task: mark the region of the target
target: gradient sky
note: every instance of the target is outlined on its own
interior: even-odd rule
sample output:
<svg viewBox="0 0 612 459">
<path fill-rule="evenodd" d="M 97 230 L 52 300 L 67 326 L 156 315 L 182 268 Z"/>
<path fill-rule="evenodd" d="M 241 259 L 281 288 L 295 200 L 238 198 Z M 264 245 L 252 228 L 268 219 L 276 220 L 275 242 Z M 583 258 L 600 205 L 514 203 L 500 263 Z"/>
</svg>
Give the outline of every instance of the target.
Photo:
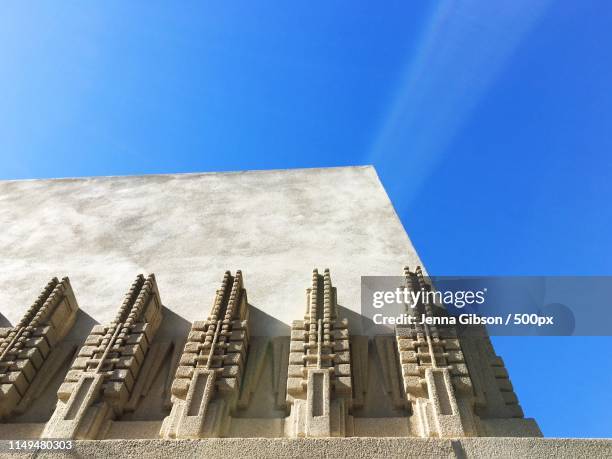
<svg viewBox="0 0 612 459">
<path fill-rule="evenodd" d="M 259 1 L 155 3 L 147 2 L 2 2 L 0 13 L 0 179 L 183 172 L 374 164 L 407 230 L 432 275 L 483 274 L 612 274 L 612 6 L 608 2 L 525 0 L 441 2 L 344 2 L 331 0 L 295 3 Z M 535 417 L 546 436 L 612 437 L 612 338 L 494 338 L 495 347 L 505 360 L 526 415 Z"/>
</svg>

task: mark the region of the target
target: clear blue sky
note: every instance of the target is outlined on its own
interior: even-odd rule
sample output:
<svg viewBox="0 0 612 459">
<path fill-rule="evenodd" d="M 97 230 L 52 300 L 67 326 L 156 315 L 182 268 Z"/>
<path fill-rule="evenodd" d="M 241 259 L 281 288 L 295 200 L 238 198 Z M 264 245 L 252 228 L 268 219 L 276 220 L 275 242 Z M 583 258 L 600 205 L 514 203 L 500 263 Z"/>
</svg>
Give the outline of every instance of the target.
<svg viewBox="0 0 612 459">
<path fill-rule="evenodd" d="M 444 2 L 325 2 L 184 2 L 162 5 L 156 2 L 3 2 L 0 8 L 0 179 L 206 171 L 374 164 L 409 234 L 431 274 L 612 274 L 612 7 L 608 2 L 521 0 Z M 496 349 L 505 359 L 526 414 L 537 418 L 546 436 L 612 437 L 612 338 L 495 338 Z"/>
</svg>

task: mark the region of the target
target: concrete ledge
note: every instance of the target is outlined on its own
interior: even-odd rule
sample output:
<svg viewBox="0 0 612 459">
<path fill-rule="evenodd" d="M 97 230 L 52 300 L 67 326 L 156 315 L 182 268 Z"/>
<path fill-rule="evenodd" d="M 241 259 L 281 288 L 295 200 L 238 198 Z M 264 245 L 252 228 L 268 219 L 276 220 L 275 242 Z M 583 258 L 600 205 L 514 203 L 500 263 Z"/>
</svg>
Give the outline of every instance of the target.
<svg viewBox="0 0 612 459">
<path fill-rule="evenodd" d="M 2 457 L 66 458 L 79 457 L 116 458 L 130 457 L 135 458 L 191 458 L 202 457 L 217 458 L 240 457 L 307 457 L 311 458 L 336 457 L 367 458 L 373 457 L 434 458 L 514 458 L 518 457 L 545 458 L 612 457 L 612 439 L 554 439 L 532 438 L 469 438 L 453 440 L 437 439 L 353 437 L 349 438 L 302 439 L 235 439 L 169 440 L 122 440 L 80 441 L 74 442 L 74 448 L 69 451 L 34 450 L 19 452 L 9 450 L 8 442 L 0 442 L 0 452 Z"/>
</svg>

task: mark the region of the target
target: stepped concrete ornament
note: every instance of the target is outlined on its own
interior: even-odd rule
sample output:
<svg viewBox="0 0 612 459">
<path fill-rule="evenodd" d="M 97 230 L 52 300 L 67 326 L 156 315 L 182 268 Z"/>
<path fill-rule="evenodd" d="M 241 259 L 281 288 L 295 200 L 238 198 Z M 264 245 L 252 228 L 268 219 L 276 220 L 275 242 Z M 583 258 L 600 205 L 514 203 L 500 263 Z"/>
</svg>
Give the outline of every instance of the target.
<svg viewBox="0 0 612 459">
<path fill-rule="evenodd" d="M 544 439 L 534 419 L 525 419 L 502 361 L 484 332 L 428 326 L 400 327 L 378 336 L 359 307 L 364 276 L 388 276 L 402 266 L 422 264 L 372 166 L 343 168 L 21 181 L 0 181 L 0 221 L 10 230 L 0 233 L 0 249 L 6 269 L 0 271 L 0 327 L 16 327 L 0 329 L 0 444 L 3 457 L 188 457 L 269 456 L 298 457 L 612 457 L 612 441 L 589 439 Z M 169 286 L 166 308 L 162 308 L 154 277 L 138 277 L 116 317 L 107 297 L 123 297 L 122 279 L 131 279 L 136 268 L 151 267 Z M 219 267 L 238 261 L 249 275 L 249 306 L 240 273 L 228 273 L 207 321 L 198 292 L 214 297 Z M 13 306 L 30 302 L 30 292 L 48 279 L 48 270 L 66 270 L 79 291 L 80 313 L 67 279 L 52 282 L 22 321 L 23 311 Z M 320 262 L 334 271 L 334 287 L 328 272 L 314 272 L 302 320 L 301 278 Z M 412 289 L 429 288 L 423 271 L 414 268 L 396 283 Z M 415 313 L 436 315 L 451 312 L 430 304 L 418 304 Z M 70 438 L 96 441 L 72 441 L 70 452 L 48 447 Z M 342 294 L 344 308 L 337 306 L 335 285 Z M 9 441 L 29 448 L 10 450 Z M 326 233 L 323 240 L 312 227 Z"/>
<path fill-rule="evenodd" d="M 172 409 L 170 415 L 164 420 L 160 433 L 161 438 L 200 438 L 224 436 L 229 426 L 231 413 L 235 408 L 239 396 L 249 343 L 248 308 L 246 291 L 243 286 L 242 274 L 240 270 L 233 276 L 227 271 L 217 292 L 211 312 L 207 320 L 193 323 L 172 386 Z"/>
<path fill-rule="evenodd" d="M 417 417 L 418 432 L 421 437 L 461 437 L 478 435 L 473 414 L 474 399 L 472 383 L 456 332 L 455 327 L 445 327 L 439 330 L 435 325 L 422 324 L 418 322 L 413 325 L 396 327 L 397 346 L 400 358 L 402 379 L 407 401 L 411 404 L 413 415 Z M 406 284 L 404 288 L 415 291 L 431 291 L 432 287 L 424 278 L 421 268 L 417 267 L 414 273 L 405 267 L 404 273 Z M 419 301 L 419 303 L 408 309 L 410 313 L 418 317 L 424 314 L 429 317 L 442 313 L 439 307 L 431 303 Z"/>
<path fill-rule="evenodd" d="M 346 319 L 338 320 L 337 311 L 336 289 L 332 285 L 329 269 L 321 276 L 315 268 L 312 274 L 312 285 L 307 291 L 307 306 L 304 320 L 297 320 L 292 323 L 287 386 L 287 403 L 292 406 L 285 433 L 292 437 L 319 437 L 346 436 L 352 433 L 352 418 L 349 414 L 353 397 L 352 390 L 348 323 Z"/>
<path fill-rule="evenodd" d="M 420 320 L 416 320 L 414 325 L 396 327 L 397 348 L 401 367 L 401 379 L 406 400 L 412 409 L 413 430 L 421 437 L 437 437 L 444 438 L 517 434 L 542 436 L 538 426 L 532 419 L 523 419 L 523 414 L 501 359 L 495 355 L 484 327 L 478 326 L 480 330 L 474 336 L 466 335 L 458 336 L 455 326 L 438 327 L 434 325 L 421 324 Z M 404 269 L 405 288 L 414 291 L 431 291 L 433 287 L 424 276 L 421 268 L 417 267 L 414 272 Z M 417 317 L 447 315 L 443 306 L 421 301 L 408 308 L 408 312 Z"/>
<path fill-rule="evenodd" d="M 44 364 L 50 360 L 55 346 L 62 341 L 75 323 L 78 307 L 69 279 L 65 277 L 60 281 L 55 277 L 48 283 L 34 303 L 16 326 L 0 333 L 0 419 L 5 419 L 14 414 L 21 414 L 30 400 L 29 391 L 40 378 Z"/>
<path fill-rule="evenodd" d="M 150 274 L 146 279 L 141 274 L 137 277 L 127 294 L 114 320 L 107 326 L 98 325 L 94 327 L 78 354 L 58 391 L 58 400 L 56 409 L 44 429 L 42 438 L 59 438 L 94 439 L 102 437 L 108 427 L 109 422 L 122 414 L 129 400 L 145 357 L 162 320 L 162 305 L 154 275 Z"/>
</svg>

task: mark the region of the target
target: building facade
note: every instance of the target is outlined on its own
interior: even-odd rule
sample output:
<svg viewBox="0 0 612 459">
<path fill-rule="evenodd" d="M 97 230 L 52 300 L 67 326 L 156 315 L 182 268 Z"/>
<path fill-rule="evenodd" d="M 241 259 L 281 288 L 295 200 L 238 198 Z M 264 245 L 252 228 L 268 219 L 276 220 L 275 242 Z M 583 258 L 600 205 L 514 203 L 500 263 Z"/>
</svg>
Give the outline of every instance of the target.
<svg viewBox="0 0 612 459">
<path fill-rule="evenodd" d="M 148 456 L 201 454 L 224 455 L 247 447 L 253 455 L 324 455 L 335 450 L 339 455 L 468 456 L 489 450 L 493 455 L 519 449 L 549 451 L 535 420 L 525 418 L 506 369 L 487 337 L 464 337 L 432 327 L 396 327 L 394 334 L 365 334 L 360 321 L 360 276 L 402 274 L 404 289 L 430 288 L 424 269 L 372 167 L 303 170 L 0 182 L 0 253 L 0 440 L 94 440 L 75 444 L 85 454 L 101 451 L 108 456 L 128 445 L 133 454 Z M 562 442 L 563 447 L 609 452 L 609 442 Z M 429 306 L 421 303 L 419 312 L 433 314 Z"/>
</svg>

